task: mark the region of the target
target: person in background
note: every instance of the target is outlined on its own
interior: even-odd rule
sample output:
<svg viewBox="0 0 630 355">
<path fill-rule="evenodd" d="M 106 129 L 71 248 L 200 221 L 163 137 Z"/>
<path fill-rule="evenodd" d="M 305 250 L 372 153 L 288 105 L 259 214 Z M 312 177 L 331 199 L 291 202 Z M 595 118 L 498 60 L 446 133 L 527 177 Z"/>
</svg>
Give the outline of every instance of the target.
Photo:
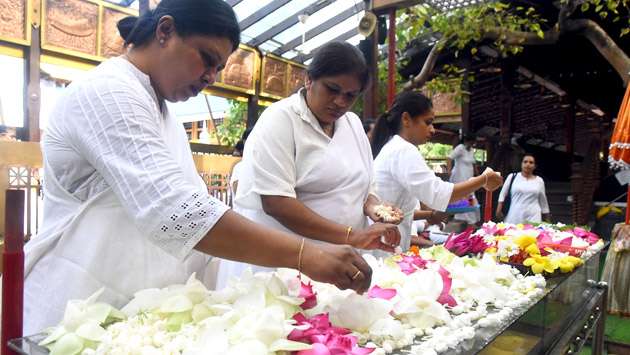
<svg viewBox="0 0 630 355">
<path fill-rule="evenodd" d="M 366 216 L 375 221 L 383 220 L 376 213 L 376 208 L 381 202 L 372 189 L 372 158 L 369 143 L 359 118 L 349 110 L 366 87 L 369 79 L 368 68 L 362 54 L 357 48 L 346 42 L 329 42 L 317 50 L 307 70 L 306 85 L 295 94 L 273 104 L 262 113 L 245 145 L 243 173 L 239 181 L 234 207 L 252 220 L 271 227 L 328 243 L 347 244 L 359 249 L 381 249 L 392 253 L 401 239 L 395 225 L 378 223 L 369 226 Z M 220 266 L 219 287 L 233 275 L 239 275 L 248 266 L 227 261 Z"/>
<path fill-rule="evenodd" d="M 118 27 L 129 48 L 125 55 L 105 61 L 66 88 L 51 113 L 46 134 L 41 144 L 44 163 L 43 221 L 38 234 L 25 245 L 24 318 L 24 334 L 34 334 L 56 324 L 62 319 L 67 302 L 71 299 L 84 299 L 102 288 L 99 300 L 118 308 L 126 304 L 138 290 L 185 283 L 194 271 L 201 280 L 211 255 L 272 267 L 287 267 L 299 269 L 313 279 L 364 292 L 370 286 L 371 268 L 352 247 L 316 243 L 249 221 L 209 195 L 207 188 L 196 169 L 184 127 L 169 113 L 166 102 L 186 101 L 215 81 L 216 77 L 240 42 L 240 28 L 233 9 L 223 0 L 162 0 L 155 9 L 124 23 L 132 27 Z"/>
<path fill-rule="evenodd" d="M 374 171 L 377 194 L 383 199 L 401 207 L 404 217 L 399 226 L 403 250 L 408 249 L 410 245 L 412 221 L 418 200 L 434 210 L 444 211 L 450 201 L 456 201 L 483 187 L 491 191 L 497 189 L 502 183 L 501 176 L 489 169 L 483 174 L 455 184 L 443 181 L 434 173 L 426 163 L 417 146 L 430 140 L 435 131 L 433 125 L 434 114 L 431 101 L 420 92 L 408 91 L 397 95 L 390 109 L 377 120 L 371 145 L 374 158 Z"/>
<path fill-rule="evenodd" d="M 242 159 L 234 164 L 231 169 L 229 182 L 229 186 L 232 192 L 232 197 L 236 196 L 236 193 L 238 185 L 238 181 L 242 172 Z M 245 129 L 238 143 L 236 144 L 234 152 L 239 154 L 237 155 L 233 154 L 233 156 L 240 156 L 242 158 L 245 144 L 252 130 L 251 126 L 250 128 Z"/>
<path fill-rule="evenodd" d="M 463 141 L 454 148 L 447 161 L 447 172 L 449 175 L 449 182 L 456 183 L 466 181 L 477 174 L 477 170 L 475 164 L 474 151 L 473 147 L 475 142 L 475 137 L 468 134 L 464 136 Z M 470 224 L 474 224 L 480 221 L 480 212 L 478 211 L 455 214 L 453 218 L 465 221 Z M 478 206 L 479 204 L 473 192 L 467 197 L 472 206 Z"/>
<path fill-rule="evenodd" d="M 503 222 L 518 224 L 518 223 L 533 222 L 550 221 L 551 217 L 548 202 L 546 197 L 544 180 L 539 176 L 533 175 L 536 168 L 535 156 L 529 154 L 525 154 L 522 160 L 520 173 L 511 173 L 506 179 L 506 182 L 500 193 L 496 211 L 496 218 L 505 220 Z M 503 210 L 507 195 L 510 194 L 510 202 L 509 209 L 506 216 Z"/>
<path fill-rule="evenodd" d="M 8 131 L 6 126 L 2 125 L 0 125 L 0 141 L 16 141 L 15 137 Z"/>
<path fill-rule="evenodd" d="M 372 118 L 368 118 L 363 121 L 363 127 L 366 134 L 368 138 L 368 140 L 371 140 L 372 134 L 376 121 L 376 120 Z"/>
</svg>

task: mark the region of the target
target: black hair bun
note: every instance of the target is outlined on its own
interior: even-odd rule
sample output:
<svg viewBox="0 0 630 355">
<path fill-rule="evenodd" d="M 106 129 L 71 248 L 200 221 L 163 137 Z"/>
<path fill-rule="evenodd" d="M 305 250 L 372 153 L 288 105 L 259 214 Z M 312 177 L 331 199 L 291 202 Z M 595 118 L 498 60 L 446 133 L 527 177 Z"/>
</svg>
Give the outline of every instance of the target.
<svg viewBox="0 0 630 355">
<path fill-rule="evenodd" d="M 138 17 L 134 16 L 128 16 L 118 21 L 117 26 L 119 32 L 121 37 L 126 41 L 124 42 L 128 42 L 128 38 L 130 34 L 135 26 L 138 20 Z"/>
</svg>

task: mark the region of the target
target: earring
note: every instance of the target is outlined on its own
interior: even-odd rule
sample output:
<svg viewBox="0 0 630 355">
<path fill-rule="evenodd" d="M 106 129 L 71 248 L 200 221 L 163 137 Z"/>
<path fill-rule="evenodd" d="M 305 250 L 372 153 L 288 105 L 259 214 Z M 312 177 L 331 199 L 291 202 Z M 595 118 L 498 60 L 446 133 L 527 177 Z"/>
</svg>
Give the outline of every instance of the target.
<svg viewBox="0 0 630 355">
<path fill-rule="evenodd" d="M 163 38 L 159 40 L 160 45 L 161 44 L 164 44 L 165 42 L 165 41 Z"/>
</svg>

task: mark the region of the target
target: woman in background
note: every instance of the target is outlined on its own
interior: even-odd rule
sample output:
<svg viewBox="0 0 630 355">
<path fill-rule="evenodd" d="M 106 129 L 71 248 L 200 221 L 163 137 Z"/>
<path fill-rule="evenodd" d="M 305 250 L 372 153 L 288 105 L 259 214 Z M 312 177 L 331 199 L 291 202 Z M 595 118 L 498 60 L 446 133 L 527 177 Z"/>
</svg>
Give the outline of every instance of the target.
<svg viewBox="0 0 630 355">
<path fill-rule="evenodd" d="M 457 183 L 465 181 L 474 176 L 477 172 L 475 164 L 474 151 L 473 147 L 475 142 L 475 137 L 471 135 L 465 135 L 462 142 L 454 148 L 447 161 L 447 171 L 450 177 L 449 181 L 453 183 Z M 464 221 L 470 224 L 474 224 L 480 221 L 480 213 L 478 209 L 477 211 L 455 214 L 453 218 Z M 467 197 L 473 206 L 478 206 L 479 204 L 473 192 Z"/>
<path fill-rule="evenodd" d="M 509 175 L 506 179 L 506 183 L 503 187 L 500 194 L 496 211 L 496 217 L 502 220 L 504 216 L 503 207 L 506 199 L 510 193 L 510 202 L 509 209 L 505 217 L 504 222 L 508 223 L 541 222 L 542 220 L 549 221 L 551 217 L 548 202 L 546 197 L 544 180 L 540 177 L 533 174 L 536 167 L 535 157 L 530 154 L 525 154 L 522 160 L 520 173 L 514 173 Z"/>
<path fill-rule="evenodd" d="M 502 178 L 496 173 L 490 170 L 481 175 L 456 184 L 443 181 L 429 168 L 417 147 L 429 141 L 434 132 L 433 123 L 434 115 L 431 101 L 419 92 L 408 91 L 400 94 L 396 97 L 390 110 L 378 118 L 371 144 L 374 157 L 374 171 L 377 194 L 383 199 L 401 208 L 404 216 L 399 226 L 402 239 L 401 245 L 404 250 L 409 248 L 413 216 L 418 201 L 437 211 L 444 211 L 449 202 L 458 200 L 483 187 L 491 191 L 496 189 L 502 184 Z"/>
</svg>

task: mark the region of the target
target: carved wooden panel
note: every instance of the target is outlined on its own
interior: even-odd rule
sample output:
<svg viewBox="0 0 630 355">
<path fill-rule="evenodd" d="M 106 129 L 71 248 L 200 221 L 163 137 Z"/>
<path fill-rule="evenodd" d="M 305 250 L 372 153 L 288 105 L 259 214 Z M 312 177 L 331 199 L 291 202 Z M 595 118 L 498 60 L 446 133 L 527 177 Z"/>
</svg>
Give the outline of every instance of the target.
<svg viewBox="0 0 630 355">
<path fill-rule="evenodd" d="M 46 12 L 45 17 L 46 21 L 45 34 L 45 45 L 47 44 L 96 56 L 97 35 L 98 5 L 80 0 L 46 0 Z"/>
<path fill-rule="evenodd" d="M 284 96 L 286 92 L 286 81 L 288 65 L 286 62 L 269 57 L 265 57 L 263 61 L 262 81 L 261 86 L 262 91 L 273 95 Z"/>
<path fill-rule="evenodd" d="M 222 73 L 221 80 L 224 84 L 234 86 L 248 90 L 253 89 L 255 66 L 255 52 L 238 48 L 228 59 L 226 66 Z"/>
<path fill-rule="evenodd" d="M 433 110 L 436 115 L 445 114 L 461 113 L 461 104 L 455 100 L 455 94 L 451 93 L 435 93 L 431 98 L 433 105 Z"/>
<path fill-rule="evenodd" d="M 110 57 L 117 56 L 123 53 L 123 45 L 124 41 L 118 32 L 117 25 L 118 21 L 127 16 L 127 14 L 110 9 L 105 7 L 103 13 L 103 20 L 101 36 L 101 56 L 106 57 Z"/>
<path fill-rule="evenodd" d="M 25 27 L 26 15 L 26 0 L 0 0 L 0 36 L 17 39 L 26 39 Z"/>
<path fill-rule="evenodd" d="M 289 65 L 289 75 L 287 87 L 287 91 L 286 96 L 289 96 L 298 91 L 304 84 L 306 73 L 306 69 L 298 66 L 293 65 Z"/>
</svg>

